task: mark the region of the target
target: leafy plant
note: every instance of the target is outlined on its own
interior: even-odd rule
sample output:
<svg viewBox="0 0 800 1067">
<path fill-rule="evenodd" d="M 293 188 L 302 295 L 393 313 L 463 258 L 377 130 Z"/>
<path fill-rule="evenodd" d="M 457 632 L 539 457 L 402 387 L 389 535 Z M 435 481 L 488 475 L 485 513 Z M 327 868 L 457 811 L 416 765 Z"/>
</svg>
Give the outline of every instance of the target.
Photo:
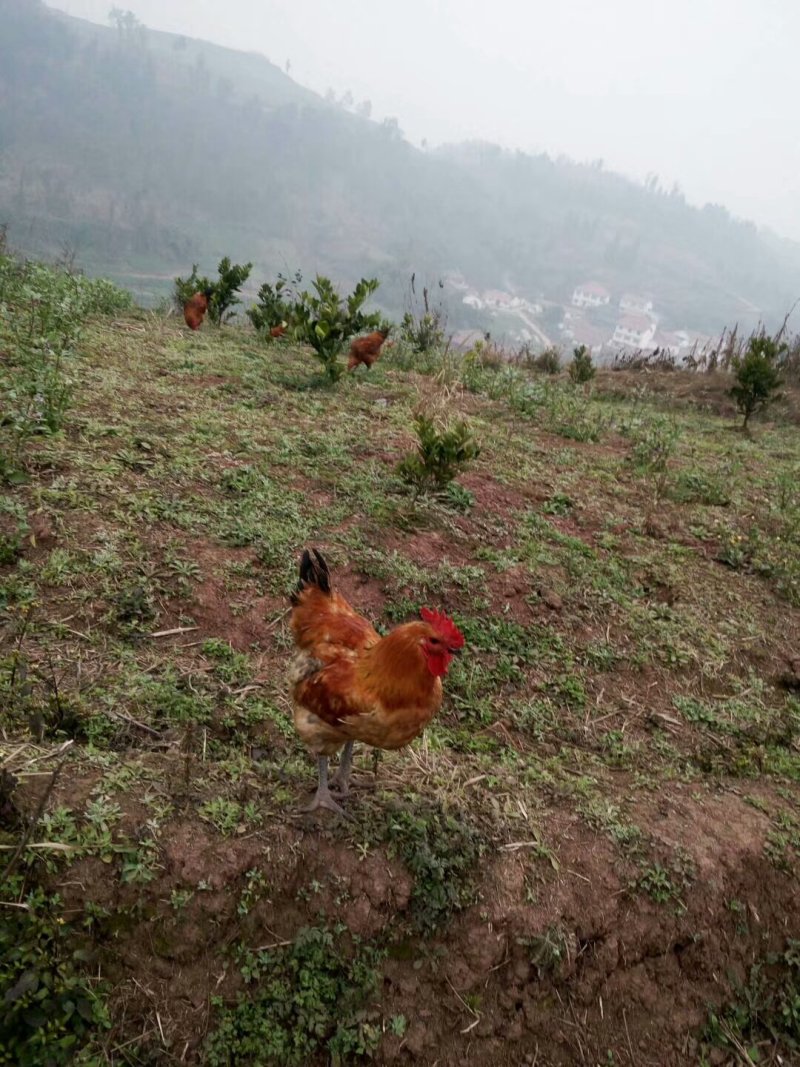
<svg viewBox="0 0 800 1067">
<path fill-rule="evenodd" d="M 736 985 L 731 1003 L 721 1009 L 710 1011 L 703 1037 L 708 1044 L 728 1049 L 746 1050 L 750 1063 L 762 1062 L 759 1047 L 765 1042 L 792 1053 L 800 1052 L 800 941 L 790 939 L 782 952 L 769 954 L 751 967 L 746 985 Z"/>
<path fill-rule="evenodd" d="M 265 283 L 259 288 L 257 303 L 247 310 L 247 314 L 256 331 L 269 335 L 269 330 L 276 327 L 292 325 L 296 294 L 292 287 L 300 284 L 302 276 L 298 270 L 291 280 L 279 273 L 275 284 Z"/>
<path fill-rule="evenodd" d="M 26 479 L 21 459 L 24 447 L 33 435 L 51 435 L 61 430 L 72 398 L 75 381 L 74 364 L 84 323 L 89 315 L 123 310 L 131 305 L 131 296 L 106 280 L 94 280 L 32 262 L 19 262 L 7 255 L 0 254 L 0 373 L 0 479 L 11 484 L 19 484 Z"/>
<path fill-rule="evenodd" d="M 197 292 L 206 292 L 214 288 L 211 281 L 207 276 L 198 274 L 198 264 L 193 264 L 191 273 L 187 278 L 175 277 L 173 287 L 173 298 L 176 309 L 182 311 L 188 300 Z"/>
<path fill-rule="evenodd" d="M 208 315 L 214 323 L 221 326 L 234 317 L 235 313 L 232 309 L 237 305 L 241 304 L 238 294 L 249 276 L 252 268 L 252 262 L 244 265 L 232 264 L 230 258 L 226 256 L 220 262 L 218 266 L 218 279 L 212 286 L 213 293 L 209 302 Z"/>
<path fill-rule="evenodd" d="M 212 1002 L 217 1011 L 216 1026 L 206 1045 L 206 1061 L 210 1067 L 229 1067 L 246 1063 L 258 1067 L 306 1067 L 324 1053 L 326 1061 L 338 1066 L 370 1055 L 378 1045 L 381 1030 L 369 1022 L 365 1007 L 377 989 L 380 952 L 356 941 L 354 953 L 346 953 L 341 939 L 347 928 L 339 926 L 332 930 L 317 927 L 301 928 L 292 944 L 281 948 L 240 954 L 241 972 L 248 988 L 232 1006 L 215 997 Z"/>
<path fill-rule="evenodd" d="M 231 309 L 242 303 L 238 296 L 241 288 L 249 277 L 253 263 L 242 265 L 232 263 L 230 257 L 224 256 L 218 266 L 218 279 L 212 282 L 208 277 L 199 275 L 197 263 L 193 265 L 191 275 L 185 279 L 178 277 L 174 279 L 173 295 L 176 306 L 182 310 L 187 301 L 197 292 L 210 292 L 208 311 L 211 321 L 220 326 L 234 318 L 235 312 Z"/>
<path fill-rule="evenodd" d="M 571 381 L 575 384 L 583 384 L 593 379 L 596 373 L 596 369 L 592 362 L 591 354 L 585 345 L 581 345 L 573 349 L 573 359 L 569 366 L 568 372 Z"/>
<path fill-rule="evenodd" d="M 677 424 L 663 417 L 657 417 L 629 431 L 633 444 L 631 459 L 634 466 L 638 471 L 651 479 L 653 485 L 655 504 L 662 498 L 666 489 L 669 472 L 669 462 L 676 449 L 679 435 Z"/>
<path fill-rule="evenodd" d="M 412 896 L 412 919 L 421 930 L 431 932 L 455 912 L 473 903 L 475 898 L 477 865 L 484 848 L 484 841 L 478 830 L 463 818 L 447 813 L 438 805 L 417 802 L 413 810 L 399 809 L 390 814 L 386 832 L 390 847 L 398 853 L 414 877 Z"/>
<path fill-rule="evenodd" d="M 347 341 L 356 334 L 366 329 L 378 328 L 382 319 L 377 313 L 367 315 L 361 310 L 366 301 L 377 289 L 379 284 L 376 279 L 362 279 L 347 298 L 342 298 L 329 278 L 318 275 L 312 284 L 312 290 L 301 292 L 294 307 L 292 332 L 295 339 L 310 345 L 330 382 L 339 380 L 344 368 L 338 358 Z"/>
<path fill-rule="evenodd" d="M 533 358 L 529 361 L 529 366 L 534 370 L 547 375 L 555 375 L 560 371 L 561 367 L 560 351 L 555 347 L 549 347 L 537 356 Z"/>
<path fill-rule="evenodd" d="M 446 313 L 442 305 L 431 307 L 429 290 L 427 286 L 423 287 L 421 305 L 417 295 L 415 274 L 412 274 L 410 282 L 410 293 L 400 329 L 400 340 L 409 345 L 413 351 L 419 354 L 427 354 L 443 345 L 446 322 Z M 439 281 L 439 287 L 443 288 L 443 283 Z"/>
<path fill-rule="evenodd" d="M 776 399 L 782 380 L 780 361 L 788 348 L 785 343 L 762 334 L 751 337 L 744 356 L 734 359 L 734 370 L 736 381 L 730 392 L 744 418 L 742 428 L 747 431 L 750 419 L 756 412 L 765 408 Z"/>
<path fill-rule="evenodd" d="M 70 925 L 66 924 L 60 914 L 59 896 L 48 897 L 39 887 L 26 894 L 21 909 L 4 906 L 0 933 L 0 1062 L 24 1066 L 69 1064 L 96 1031 L 107 1028 L 110 1023 L 104 1000 L 104 987 L 91 978 L 87 971 L 88 956 Z M 17 880 L 2 885 L 3 900 L 17 897 L 21 887 Z"/>
<path fill-rule="evenodd" d="M 466 421 L 447 422 L 439 427 L 432 416 L 423 413 L 416 416 L 414 425 L 418 440 L 417 450 L 404 458 L 397 467 L 401 478 L 419 491 L 427 487 L 443 489 L 480 454 L 480 447 L 474 439 Z"/>
</svg>

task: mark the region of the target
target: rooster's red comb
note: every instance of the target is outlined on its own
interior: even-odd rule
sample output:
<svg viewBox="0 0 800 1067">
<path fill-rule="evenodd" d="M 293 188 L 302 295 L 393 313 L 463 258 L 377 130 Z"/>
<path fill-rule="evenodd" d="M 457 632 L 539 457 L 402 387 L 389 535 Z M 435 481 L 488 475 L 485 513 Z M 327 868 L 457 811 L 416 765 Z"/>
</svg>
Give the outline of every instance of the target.
<svg viewBox="0 0 800 1067">
<path fill-rule="evenodd" d="M 433 627 L 450 648 L 458 649 L 464 646 L 465 640 L 463 635 L 455 624 L 452 619 L 442 613 L 426 608 L 422 608 L 420 613 L 423 620 Z"/>
</svg>

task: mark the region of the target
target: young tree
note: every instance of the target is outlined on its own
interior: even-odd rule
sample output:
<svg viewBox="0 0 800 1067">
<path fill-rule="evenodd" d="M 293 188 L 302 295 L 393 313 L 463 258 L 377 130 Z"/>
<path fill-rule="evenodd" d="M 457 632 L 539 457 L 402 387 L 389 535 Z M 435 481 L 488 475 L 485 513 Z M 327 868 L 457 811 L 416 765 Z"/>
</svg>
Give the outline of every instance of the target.
<svg viewBox="0 0 800 1067">
<path fill-rule="evenodd" d="M 218 280 L 212 284 L 213 294 L 209 303 L 209 315 L 212 321 L 221 326 L 233 318 L 235 313 L 232 309 L 241 302 L 238 297 L 239 291 L 248 278 L 252 269 L 252 262 L 244 265 L 232 264 L 230 258 L 226 256 L 220 262 L 218 266 Z"/>
<path fill-rule="evenodd" d="M 588 382 L 595 376 L 596 370 L 592 362 L 591 354 L 585 345 L 579 345 L 573 349 L 573 359 L 569 366 L 568 372 L 571 381 L 575 384 L 582 384 Z"/>
<path fill-rule="evenodd" d="M 208 310 L 209 317 L 216 325 L 222 325 L 233 317 L 234 313 L 231 309 L 241 303 L 238 294 L 242 286 L 249 276 L 252 268 L 252 263 L 242 265 L 232 264 L 230 258 L 226 256 L 218 264 L 218 279 L 214 281 L 198 274 L 198 265 L 194 263 L 191 275 L 186 279 L 176 277 L 174 281 L 173 298 L 178 310 L 182 309 L 189 298 L 195 293 L 211 291 Z"/>
<path fill-rule="evenodd" d="M 782 381 L 779 363 L 787 348 L 785 343 L 770 337 L 765 334 L 750 337 L 745 355 L 734 360 L 734 370 L 736 382 L 730 392 L 744 418 L 742 429 L 747 432 L 750 419 L 754 413 L 766 407 L 776 399 Z"/>
<path fill-rule="evenodd" d="M 381 317 L 377 312 L 366 316 L 361 309 L 368 298 L 379 286 L 377 279 L 361 279 L 350 296 L 345 299 L 340 296 L 330 279 L 318 275 L 312 284 L 312 292 L 304 291 L 299 296 L 292 313 L 294 338 L 310 345 L 323 366 L 326 375 L 331 382 L 337 381 L 343 372 L 343 367 L 338 358 L 346 342 L 354 335 L 366 329 L 375 329 L 380 325 Z"/>
<path fill-rule="evenodd" d="M 302 275 L 298 270 L 291 280 L 279 273 L 275 284 L 263 283 L 259 291 L 257 303 L 247 310 L 247 314 L 255 329 L 266 334 L 272 328 L 292 325 L 294 306 L 297 298 L 294 286 L 298 286 L 302 280 Z"/>
</svg>

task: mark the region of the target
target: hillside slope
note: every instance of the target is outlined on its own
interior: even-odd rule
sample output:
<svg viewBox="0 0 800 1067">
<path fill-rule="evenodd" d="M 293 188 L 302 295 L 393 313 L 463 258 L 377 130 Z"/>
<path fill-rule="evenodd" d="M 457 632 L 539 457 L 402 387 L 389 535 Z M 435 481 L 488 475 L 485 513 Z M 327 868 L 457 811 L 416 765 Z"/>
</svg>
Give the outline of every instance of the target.
<svg viewBox="0 0 800 1067">
<path fill-rule="evenodd" d="M 477 145 L 424 153 L 407 144 L 391 124 L 378 125 L 326 103 L 261 57 L 132 26 L 98 27 L 50 11 L 37 0 L 3 0 L 4 30 L 0 43 L 0 220 L 10 223 L 12 240 L 24 251 L 50 255 L 68 244 L 87 269 L 109 271 L 151 298 L 196 259 L 207 269 L 223 254 L 254 261 L 260 278 L 282 270 L 324 271 L 346 282 L 375 272 L 383 283 L 382 300 L 397 315 L 411 271 L 430 278 L 457 269 L 478 289 L 508 285 L 531 297 L 565 302 L 576 284 L 595 277 L 616 291 L 648 289 L 655 294 L 666 325 L 718 332 L 725 323 L 780 320 L 800 292 L 800 248 L 733 219 L 722 208 L 691 209 L 679 193 L 638 186 L 599 168 Z M 456 301 L 452 309 L 468 323 L 470 316 Z"/>
<path fill-rule="evenodd" d="M 800 585 L 797 396 L 749 439 L 733 431 L 725 378 L 602 372 L 592 392 L 435 355 L 423 364 L 399 346 L 334 389 L 321 387 L 310 353 L 231 328 L 190 334 L 176 319 L 126 309 L 111 293 L 90 291 L 89 317 L 62 362 L 74 392 L 61 431 L 18 437 L 23 411 L 0 424 L 5 493 L 0 525 L 0 697 L 6 710 L 0 741 L 0 842 L 14 866 L 1 880 L 0 934 L 0 998 L 19 1006 L 0 1038 L 18 1063 L 37 1043 L 32 977 L 60 959 L 62 976 L 44 997 L 55 1036 L 72 1035 L 93 1062 L 319 1065 L 374 1054 L 378 1063 L 490 1067 L 592 1063 L 682 1065 L 732 1062 L 737 1046 L 788 1057 L 799 1038 L 796 1015 L 800 809 Z M 295 813 L 314 785 L 314 763 L 295 737 L 285 682 L 291 650 L 286 608 L 301 549 L 313 543 L 328 555 L 338 587 L 381 628 L 415 616 L 425 603 L 452 612 L 468 643 L 446 681 L 446 706 L 418 744 L 378 759 L 358 751 L 350 822 Z M 394 470 L 413 443 L 412 414 L 420 406 L 468 419 L 483 452 L 450 493 L 413 497 Z M 0 381 L 7 399 L 39 349 L 29 349 L 30 324 L 49 300 L 63 312 L 76 283 L 3 270 L 7 315 L 0 322 Z"/>
</svg>

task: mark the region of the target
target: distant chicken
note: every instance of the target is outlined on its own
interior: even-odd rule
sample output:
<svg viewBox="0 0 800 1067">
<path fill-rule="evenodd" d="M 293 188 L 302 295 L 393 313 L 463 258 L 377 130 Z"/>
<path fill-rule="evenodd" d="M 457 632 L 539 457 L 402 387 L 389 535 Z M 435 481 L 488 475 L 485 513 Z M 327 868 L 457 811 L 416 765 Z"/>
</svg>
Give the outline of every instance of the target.
<svg viewBox="0 0 800 1067">
<path fill-rule="evenodd" d="M 318 759 L 319 782 L 315 797 L 303 811 L 325 808 L 342 815 L 346 814 L 331 794 L 328 782 L 328 757 L 344 748 L 337 773 L 332 783 L 342 797 L 348 794 L 353 745 L 356 740 L 378 749 L 395 750 L 417 738 L 439 710 L 443 699 L 442 681 L 454 656 L 464 647 L 464 637 L 449 617 L 424 607 L 421 612 L 422 620 L 400 625 L 383 638 L 339 593 L 331 589 L 329 567 L 319 551 L 303 551 L 298 587 L 292 598 L 291 626 L 297 650 L 290 675 L 294 709 L 294 724 L 301 738 Z"/>
<path fill-rule="evenodd" d="M 189 299 L 184 306 L 184 318 L 187 325 L 193 330 L 198 330 L 201 326 L 208 308 L 209 302 L 213 294 L 213 289 L 209 288 L 203 291 L 193 294 Z"/>
<path fill-rule="evenodd" d="M 350 348 L 348 363 L 348 370 L 353 370 L 361 363 L 369 369 L 376 362 L 380 355 L 382 347 L 389 333 L 389 329 L 385 328 L 369 334 L 363 337 L 354 339 Z"/>
<path fill-rule="evenodd" d="M 285 335 L 286 331 L 286 325 L 282 323 L 275 326 L 270 329 L 269 333 L 271 338 L 279 338 Z"/>
</svg>

